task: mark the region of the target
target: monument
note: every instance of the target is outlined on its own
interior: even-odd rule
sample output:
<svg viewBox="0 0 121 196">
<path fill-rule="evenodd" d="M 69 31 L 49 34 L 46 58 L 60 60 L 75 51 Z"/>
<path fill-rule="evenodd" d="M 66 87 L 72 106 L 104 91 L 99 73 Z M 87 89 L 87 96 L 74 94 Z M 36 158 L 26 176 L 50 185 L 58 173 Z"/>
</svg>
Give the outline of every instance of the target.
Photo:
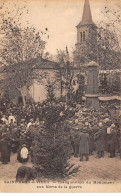
<svg viewBox="0 0 121 196">
<path fill-rule="evenodd" d="M 86 107 L 90 108 L 95 109 L 99 108 L 99 98 L 98 100 L 99 95 L 98 80 L 98 64 L 96 62 L 92 61 L 87 65 L 88 72 L 87 85 L 85 97 L 86 97 Z"/>
</svg>

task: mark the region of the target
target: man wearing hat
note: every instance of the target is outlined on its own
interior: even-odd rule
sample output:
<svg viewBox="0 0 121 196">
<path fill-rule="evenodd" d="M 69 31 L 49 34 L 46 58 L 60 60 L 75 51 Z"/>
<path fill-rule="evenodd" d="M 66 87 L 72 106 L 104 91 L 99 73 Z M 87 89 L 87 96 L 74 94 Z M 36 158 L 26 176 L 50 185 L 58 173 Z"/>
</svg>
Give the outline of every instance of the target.
<svg viewBox="0 0 121 196">
<path fill-rule="evenodd" d="M 104 129 L 102 128 L 103 126 L 102 122 L 99 122 L 99 126 L 98 131 L 95 135 L 96 147 L 97 154 L 97 158 L 100 158 L 104 156 L 105 147 L 106 139 L 106 134 Z"/>
<path fill-rule="evenodd" d="M 116 129 L 114 124 L 111 129 L 111 132 L 109 138 L 110 150 L 109 148 L 110 152 L 110 158 L 111 158 L 115 157 L 115 153 L 117 146 L 118 141 Z"/>
<path fill-rule="evenodd" d="M 80 161 L 83 161 L 83 157 L 85 156 L 87 162 L 89 159 L 88 155 L 89 157 L 89 136 L 88 132 L 87 127 L 84 127 L 80 135 L 79 142 L 79 147 Z"/>
</svg>

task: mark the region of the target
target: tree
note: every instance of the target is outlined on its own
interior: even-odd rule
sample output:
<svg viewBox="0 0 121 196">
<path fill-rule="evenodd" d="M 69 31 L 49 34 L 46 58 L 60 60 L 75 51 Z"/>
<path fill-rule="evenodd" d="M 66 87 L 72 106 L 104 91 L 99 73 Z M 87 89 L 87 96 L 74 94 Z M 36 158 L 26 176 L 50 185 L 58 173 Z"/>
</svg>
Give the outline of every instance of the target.
<svg viewBox="0 0 121 196">
<path fill-rule="evenodd" d="M 24 92 L 28 90 L 29 90 L 29 86 L 32 84 L 33 79 L 34 59 L 38 58 L 38 56 L 42 56 L 44 52 L 46 42 L 42 40 L 39 32 L 36 32 L 35 28 L 30 27 L 22 28 L 18 22 L 20 19 L 17 21 L 10 17 L 7 18 L 3 17 L 1 27 L 1 31 L 3 35 L 0 51 L 1 51 L 1 60 L 3 65 L 5 65 L 5 76 L 4 89 L 8 89 L 12 87 L 21 91 L 21 94 L 23 99 L 24 107 L 25 105 L 25 97 Z M 24 86 L 24 91 L 23 89 Z"/>
<path fill-rule="evenodd" d="M 79 168 L 74 168 L 74 169 L 70 171 L 73 165 L 68 164 L 68 159 L 70 158 L 72 151 L 71 152 L 70 137 L 70 131 L 69 127 L 67 130 L 67 122 L 65 121 L 66 122 L 57 121 L 57 118 L 59 118 L 59 113 L 54 113 L 50 115 L 50 111 L 48 110 L 46 115 L 45 122 L 46 122 L 43 128 L 44 129 L 39 128 L 36 130 L 34 138 L 32 152 L 33 151 L 32 155 L 33 163 L 41 166 L 42 168 L 42 176 L 43 174 L 45 178 L 46 177 L 53 179 L 56 178 L 61 178 L 66 177 L 70 174 L 75 173 L 78 169 Z M 56 120 L 56 127 L 53 126 Z M 57 108 L 55 111 L 57 112 Z M 53 137 L 54 134 L 54 139 Z"/>
<path fill-rule="evenodd" d="M 95 42 L 95 34 L 94 37 L 88 37 L 88 38 L 85 42 L 85 44 L 78 49 L 76 49 L 73 51 L 73 55 L 75 64 L 79 64 L 83 65 L 93 60 L 99 63 L 100 69 L 115 69 L 119 68 L 121 59 L 120 56 L 120 48 L 117 36 L 110 28 L 108 24 L 102 24 L 102 22 L 100 26 L 98 26 L 97 35 L 97 42 Z"/>
<path fill-rule="evenodd" d="M 118 4 L 113 2 L 113 4 L 107 0 L 106 1 L 105 6 L 103 10 L 102 11 L 103 21 L 100 21 L 99 25 L 99 37 L 100 37 L 98 45 L 99 63 L 101 65 L 102 69 L 116 69 L 120 67 L 121 59 L 120 55 L 121 53 L 120 45 L 121 37 L 121 15 L 121 5 L 119 2 Z"/>
<path fill-rule="evenodd" d="M 113 69 L 119 69 L 121 60 L 120 53 L 120 48 L 117 36 L 110 28 L 108 25 L 105 26 L 98 29 L 98 50 L 97 55 L 98 59 L 97 60 L 101 69 L 108 70 Z"/>
<path fill-rule="evenodd" d="M 5 26 L 4 27 L 6 32 L 6 29 L 9 29 L 9 33 L 8 30 L 5 34 L 5 36 L 2 43 L 1 54 L 2 62 L 6 65 L 8 66 L 16 64 L 22 62 L 37 58 L 39 54 L 40 54 L 42 57 L 45 46 L 45 42 L 41 39 L 39 32 L 36 33 L 34 28 L 29 28 L 29 27 L 22 29 L 21 28 L 17 26 L 13 26 L 11 23 L 7 24 L 9 22 L 5 20 L 6 21 L 3 21 Z"/>
<path fill-rule="evenodd" d="M 121 5 L 119 2 L 118 5 L 116 1 L 115 4 L 111 4 L 108 0 L 106 0 L 105 6 L 103 10 L 101 12 L 103 15 L 104 20 L 100 22 L 109 28 L 110 27 L 117 36 L 118 41 L 120 42 L 121 34 Z"/>
<path fill-rule="evenodd" d="M 66 59 L 66 54 L 64 50 L 58 50 L 57 48 L 57 53 L 56 58 L 58 63 L 59 62 L 62 68 L 63 66 L 64 68 Z"/>
<path fill-rule="evenodd" d="M 99 63 L 100 69 L 117 69 L 120 67 L 121 57 L 120 41 L 121 35 L 120 25 L 121 19 L 121 8 L 120 10 L 121 5 L 120 4 L 116 5 L 116 2 L 111 8 L 111 3 L 106 0 L 105 6 L 101 13 L 102 13 L 102 15 L 103 21 L 101 21 L 97 22 L 97 34 L 96 31 L 92 32 L 90 31 L 88 38 L 85 40 L 84 44 L 81 45 L 81 48 L 78 48 L 74 49 L 73 53 L 74 61 L 75 63 L 83 65 L 93 60 Z M 97 42 L 95 38 L 95 37 L 97 37 Z"/>
</svg>

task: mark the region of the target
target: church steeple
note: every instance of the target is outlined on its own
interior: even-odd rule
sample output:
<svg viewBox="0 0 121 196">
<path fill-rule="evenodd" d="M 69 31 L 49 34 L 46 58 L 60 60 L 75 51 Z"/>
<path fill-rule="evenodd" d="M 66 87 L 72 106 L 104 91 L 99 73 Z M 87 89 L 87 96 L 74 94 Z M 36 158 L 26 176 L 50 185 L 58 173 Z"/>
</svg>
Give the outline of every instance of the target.
<svg viewBox="0 0 121 196">
<path fill-rule="evenodd" d="M 93 23 L 92 20 L 91 10 L 90 7 L 89 0 L 85 0 L 84 6 L 82 19 L 81 23 L 85 25 L 86 24 L 92 24 Z"/>
<path fill-rule="evenodd" d="M 85 56 L 89 59 L 92 60 L 92 59 L 96 61 L 95 59 L 98 57 L 96 56 L 97 50 L 97 27 L 94 23 L 92 19 L 92 16 L 90 7 L 89 0 L 85 0 L 84 5 L 82 18 L 81 22 L 77 25 L 77 39 L 76 48 L 80 56 Z M 94 58 L 90 57 L 92 53 L 94 54 L 93 57 Z M 86 54 L 83 54 L 84 53 Z"/>
<path fill-rule="evenodd" d="M 81 22 L 76 26 L 79 27 L 82 25 L 85 25 L 94 24 L 92 20 L 92 16 L 90 6 L 89 0 L 85 0 L 83 11 L 82 19 Z"/>
</svg>

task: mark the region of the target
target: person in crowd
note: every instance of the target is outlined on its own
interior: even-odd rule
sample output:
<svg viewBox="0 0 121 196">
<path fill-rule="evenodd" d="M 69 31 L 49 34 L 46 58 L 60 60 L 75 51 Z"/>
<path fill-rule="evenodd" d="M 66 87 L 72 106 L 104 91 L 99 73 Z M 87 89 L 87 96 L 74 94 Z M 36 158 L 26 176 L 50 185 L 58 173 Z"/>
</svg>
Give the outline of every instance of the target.
<svg viewBox="0 0 121 196">
<path fill-rule="evenodd" d="M 95 134 L 96 148 L 97 154 L 97 158 L 100 158 L 104 156 L 105 147 L 106 135 L 105 131 L 104 131 L 102 122 L 100 122 L 99 125 L 99 129 L 97 133 Z"/>
<path fill-rule="evenodd" d="M 87 162 L 89 159 L 89 136 L 88 131 L 86 127 L 84 127 L 83 130 L 80 135 L 79 140 L 79 147 L 80 161 L 83 161 L 83 157 L 85 156 Z"/>
<path fill-rule="evenodd" d="M 89 155 L 93 155 L 94 147 L 94 137 L 92 132 L 89 132 Z"/>
<path fill-rule="evenodd" d="M 74 155 L 75 150 L 74 139 L 72 135 L 70 137 L 70 141 L 73 153 Z"/>
<path fill-rule="evenodd" d="M 107 118 L 107 121 L 105 121 L 106 124 L 107 125 L 107 134 L 106 134 L 106 150 L 107 150 L 107 152 L 110 152 L 110 133 L 111 133 L 111 129 L 112 129 L 112 122 L 110 120 L 108 120 L 108 118 Z M 106 119 L 105 120 L 106 120 Z"/>
<path fill-rule="evenodd" d="M 35 123 L 35 126 L 38 126 L 40 124 L 39 119 L 37 116 Z"/>
<path fill-rule="evenodd" d="M 24 163 L 28 161 L 29 157 L 29 152 L 27 148 L 26 144 L 23 144 L 21 149 L 20 152 L 20 159 L 22 163 Z"/>
<path fill-rule="evenodd" d="M 64 111 L 61 111 L 60 114 L 60 120 L 64 120 L 65 118 Z"/>
<path fill-rule="evenodd" d="M 79 151 L 79 129 L 77 129 L 79 128 L 75 129 L 74 138 L 74 157 L 78 157 Z"/>
<path fill-rule="evenodd" d="M 34 123 L 34 120 L 32 119 L 30 119 L 30 121 L 27 125 L 27 130 L 28 130 L 30 126 Z"/>
<path fill-rule="evenodd" d="M 1 119 L 2 123 L 8 124 L 8 121 L 5 115 L 3 115 Z"/>
<path fill-rule="evenodd" d="M 20 133 L 20 138 L 19 139 L 20 145 L 24 145 L 22 144 L 26 143 L 26 130 L 22 129 Z"/>
<path fill-rule="evenodd" d="M 2 137 L 1 141 L 0 142 L 0 146 L 1 156 L 1 160 L 2 164 L 8 164 L 6 163 L 10 162 L 10 148 L 11 146 L 10 141 L 7 135 L 8 134 L 4 134 Z"/>
<path fill-rule="evenodd" d="M 109 125 L 109 121 L 111 121 L 107 118 L 104 118 L 103 121 L 103 130 L 105 131 L 106 135 L 105 149 L 107 152 L 109 148 L 108 139 L 109 141 L 108 136 L 110 135 L 107 134 Z"/>
<path fill-rule="evenodd" d="M 20 162 L 22 162 L 20 154 L 22 147 L 22 145 L 20 144 L 18 149 L 17 152 L 17 160 Z"/>
<path fill-rule="evenodd" d="M 111 131 L 109 139 L 110 147 L 110 158 L 116 157 L 115 156 L 115 154 L 117 146 L 117 134 L 115 126 L 113 124 L 113 128 L 111 128 Z"/>
<path fill-rule="evenodd" d="M 0 123 L 0 141 L 2 139 L 2 135 L 3 129 L 2 125 Z"/>
<path fill-rule="evenodd" d="M 8 118 L 8 122 L 9 124 L 17 122 L 16 121 L 16 120 L 14 116 L 12 114 L 11 112 Z"/>
<path fill-rule="evenodd" d="M 3 114 L 1 110 L 0 111 L 0 124 L 2 124 L 2 119 L 1 121 Z"/>
<path fill-rule="evenodd" d="M 33 168 L 26 166 L 20 166 L 17 171 L 16 176 L 16 182 L 21 183 L 21 182 L 24 183 L 30 182 L 31 180 L 35 179 L 35 178 L 37 174 L 36 170 Z"/>
<path fill-rule="evenodd" d="M 40 133 L 44 130 L 41 126 L 43 122 L 43 120 L 46 125 L 50 126 L 51 123 L 58 123 L 64 121 L 63 125 L 63 129 L 66 133 L 70 133 L 71 128 L 73 131 L 70 137 L 70 141 L 73 152 L 75 157 L 79 157 L 77 156 L 80 155 L 80 161 L 83 161 L 84 156 L 88 162 L 90 153 L 90 156 L 96 148 L 98 158 L 103 157 L 105 149 L 105 143 L 106 145 L 106 150 L 110 152 L 110 157 L 114 157 L 116 150 L 116 140 L 113 138 L 117 138 L 116 130 L 112 122 L 111 118 L 109 114 L 104 113 L 104 111 L 100 112 L 97 110 L 91 110 L 86 108 L 79 105 L 74 109 L 72 105 L 67 105 L 63 102 L 53 103 L 44 102 L 41 108 L 40 103 L 27 104 L 25 108 L 21 106 L 15 105 L 11 103 L 6 106 L 5 112 L 1 112 L 1 116 L 2 122 L 1 120 L 0 137 L 0 151 L 2 151 L 2 163 L 8 163 L 10 159 L 10 149 L 12 149 L 12 152 L 16 152 L 18 149 L 18 154 L 17 159 L 21 162 L 25 163 L 28 159 L 28 153 L 32 146 L 33 140 L 36 136 L 36 132 Z M 80 130 L 80 126 L 84 128 L 84 131 Z M 70 121 L 72 126 L 69 125 Z M 66 118 L 69 121 L 65 121 Z M 5 139 L 5 135 L 8 134 Z M 7 157 L 7 162 L 5 157 L 9 156 Z M 76 110 L 76 115 L 74 115 Z M 17 118 L 17 123 L 15 122 Z M 121 146 L 120 151 L 121 153 Z"/>
<path fill-rule="evenodd" d="M 10 132 L 9 125 L 7 124 L 3 124 L 2 129 L 2 135 L 6 134 L 10 134 Z"/>
<path fill-rule="evenodd" d="M 17 124 L 15 123 L 14 122 L 13 127 L 11 131 L 11 144 L 12 152 L 15 153 L 17 152 L 19 145 L 19 135 L 17 127 Z"/>
<path fill-rule="evenodd" d="M 119 140 L 120 146 L 120 151 L 119 149 L 120 153 L 120 160 L 121 158 L 121 136 L 120 134 Z"/>
</svg>

